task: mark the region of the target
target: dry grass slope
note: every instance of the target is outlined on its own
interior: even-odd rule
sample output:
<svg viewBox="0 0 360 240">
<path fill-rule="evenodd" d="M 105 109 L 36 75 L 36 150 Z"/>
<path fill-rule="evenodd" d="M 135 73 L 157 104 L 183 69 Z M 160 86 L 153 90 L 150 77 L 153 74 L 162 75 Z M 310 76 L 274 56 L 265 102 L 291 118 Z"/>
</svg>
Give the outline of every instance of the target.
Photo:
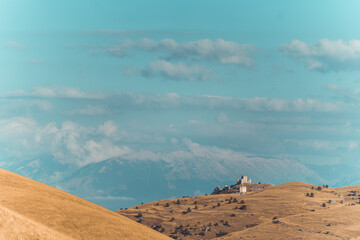
<svg viewBox="0 0 360 240">
<path fill-rule="evenodd" d="M 360 193 L 360 186 L 341 188 L 324 188 L 320 190 L 312 189 L 318 186 L 298 182 L 294 182 L 277 186 L 261 191 L 241 196 L 237 194 L 225 194 L 204 196 L 167 200 L 158 201 L 137 206 L 118 212 L 166 234 L 176 239 L 289 239 L 360 239 L 360 206 L 358 198 Z M 313 193 L 313 197 L 307 195 Z M 191 212 L 187 212 L 190 207 Z"/>
<path fill-rule="evenodd" d="M 85 200 L 64 192 L 60 190 L 7 171 L 0 169 L 0 235 L 0 239 L 110 239 L 145 239 L 169 239 L 168 237 L 118 214 Z"/>
</svg>

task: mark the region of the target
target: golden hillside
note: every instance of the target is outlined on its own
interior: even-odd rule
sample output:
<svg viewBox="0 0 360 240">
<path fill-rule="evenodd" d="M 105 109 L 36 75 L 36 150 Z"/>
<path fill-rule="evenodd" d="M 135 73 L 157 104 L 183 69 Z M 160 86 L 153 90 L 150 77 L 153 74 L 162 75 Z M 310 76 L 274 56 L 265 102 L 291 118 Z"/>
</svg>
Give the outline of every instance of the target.
<svg viewBox="0 0 360 240">
<path fill-rule="evenodd" d="M 232 194 L 222 194 L 158 201 L 137 206 L 125 210 L 117 211 L 122 214 L 176 239 L 296 239 L 360 239 L 360 206 L 359 201 L 360 185 L 356 186 L 340 188 L 323 188 L 316 190 L 317 186 L 298 182 L 294 182 L 277 186 L 261 191 L 250 193 L 246 195 Z"/>
<path fill-rule="evenodd" d="M 5 170 L 0 169 L 0 239 L 108 239 L 137 239 L 169 239 L 168 237 L 147 227 L 102 207 L 70 194 L 49 186 L 18 175 Z"/>
</svg>

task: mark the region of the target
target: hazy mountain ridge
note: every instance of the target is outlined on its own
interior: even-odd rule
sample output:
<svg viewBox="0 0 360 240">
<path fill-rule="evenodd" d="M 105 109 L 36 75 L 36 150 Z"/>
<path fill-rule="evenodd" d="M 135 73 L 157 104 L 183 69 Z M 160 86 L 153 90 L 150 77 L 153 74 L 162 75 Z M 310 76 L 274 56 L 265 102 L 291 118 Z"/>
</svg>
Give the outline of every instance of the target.
<svg viewBox="0 0 360 240">
<path fill-rule="evenodd" d="M 215 160 L 204 158 L 197 158 L 192 160 L 182 159 L 173 159 L 172 161 L 158 160 L 129 160 L 118 158 L 113 158 L 97 163 L 91 164 L 80 169 L 63 180 L 60 184 L 64 189 L 90 200 L 113 209 L 156 200 L 182 196 L 187 195 L 195 195 L 209 193 L 213 190 L 213 186 L 231 184 L 242 175 L 247 175 L 255 181 L 268 182 L 279 184 L 284 182 L 298 180 L 306 182 L 310 182 L 323 183 L 324 181 L 314 172 L 308 169 L 300 163 L 290 160 L 252 158 L 224 160 L 226 159 Z"/>
</svg>

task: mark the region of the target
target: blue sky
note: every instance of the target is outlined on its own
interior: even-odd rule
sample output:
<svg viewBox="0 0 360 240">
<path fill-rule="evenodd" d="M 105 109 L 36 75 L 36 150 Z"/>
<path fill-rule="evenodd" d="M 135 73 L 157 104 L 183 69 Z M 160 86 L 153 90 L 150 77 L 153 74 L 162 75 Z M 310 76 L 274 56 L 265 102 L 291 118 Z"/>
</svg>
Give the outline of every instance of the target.
<svg viewBox="0 0 360 240">
<path fill-rule="evenodd" d="M 360 86 L 359 69 L 360 60 L 359 1 L 119 1 L 90 1 L 0 0 L 0 139 L 1 165 L 6 166 L 45 154 L 52 156 L 60 163 L 81 167 L 113 157 L 154 158 L 159 154 L 182 150 L 194 154 L 200 151 L 211 159 L 211 151 L 222 149 L 225 153 L 242 153 L 246 155 L 292 159 L 301 163 L 319 165 L 344 163 L 359 167 L 360 140 L 359 103 Z"/>
</svg>

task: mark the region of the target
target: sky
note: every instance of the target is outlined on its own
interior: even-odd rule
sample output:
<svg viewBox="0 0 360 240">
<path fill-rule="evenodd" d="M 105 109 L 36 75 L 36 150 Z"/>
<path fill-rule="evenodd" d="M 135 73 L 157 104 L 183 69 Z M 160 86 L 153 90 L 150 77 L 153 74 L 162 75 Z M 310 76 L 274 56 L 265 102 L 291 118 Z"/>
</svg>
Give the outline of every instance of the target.
<svg viewBox="0 0 360 240">
<path fill-rule="evenodd" d="M 215 1 L 209 0 L 183 1 L 120 1 L 110 0 L 96 1 L 0 0 L 0 166 L 6 166 L 42 155 L 50 155 L 60 163 L 79 168 L 111 158 L 130 155 L 139 159 L 153 158 L 157 154 L 185 151 L 211 151 L 222 149 L 225 153 L 240 153 L 257 156 L 293 159 L 301 163 L 318 165 L 335 164 L 346 164 L 359 167 L 360 134 L 360 29 L 359 1 L 308 0 L 296 1 L 269 0 L 255 1 Z"/>
</svg>

